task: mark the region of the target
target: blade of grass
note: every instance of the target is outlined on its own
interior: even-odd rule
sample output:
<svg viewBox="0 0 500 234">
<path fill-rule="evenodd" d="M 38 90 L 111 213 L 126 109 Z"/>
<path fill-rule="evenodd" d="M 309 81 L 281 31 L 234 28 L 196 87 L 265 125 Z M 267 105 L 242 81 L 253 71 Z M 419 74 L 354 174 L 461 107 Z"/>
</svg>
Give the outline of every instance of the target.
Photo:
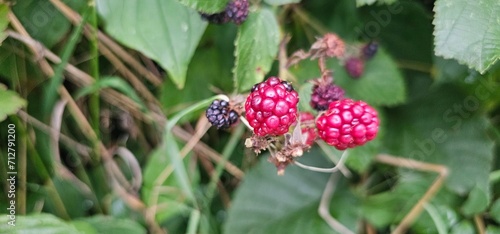
<svg viewBox="0 0 500 234">
<path fill-rule="evenodd" d="M 57 64 L 54 70 L 54 73 L 50 82 L 49 86 L 46 91 L 46 96 L 44 102 L 45 109 L 47 118 L 50 114 L 53 106 L 57 97 L 58 90 L 61 85 L 63 81 L 63 72 L 70 58 L 73 53 L 75 48 L 81 37 L 82 33 L 83 27 L 89 16 L 90 10 L 86 8 L 82 22 L 73 31 L 69 39 L 62 52 L 61 61 L 59 64 Z"/>
<path fill-rule="evenodd" d="M 438 232 L 438 234 L 445 234 L 447 233 L 447 229 L 446 224 L 442 217 L 434 206 L 430 203 L 426 203 L 425 205 L 424 203 L 424 208 L 431 217 L 435 225 Z"/>
<path fill-rule="evenodd" d="M 223 99 L 228 100 L 227 96 L 223 95 L 217 95 L 217 96 L 201 101 L 195 104 L 175 115 L 166 125 L 163 139 L 165 144 L 168 156 L 174 168 L 174 172 L 178 181 L 178 182 L 188 198 L 191 201 L 197 206 L 197 204 L 189 181 L 188 174 L 185 168 L 182 158 L 180 154 L 180 150 L 176 142 L 172 131 L 174 127 L 181 118 L 191 113 L 200 109 L 205 108 L 215 99 Z"/>
<path fill-rule="evenodd" d="M 217 186 L 217 182 L 218 182 L 226 163 L 234 151 L 242 136 L 245 131 L 245 125 L 240 124 L 233 133 L 230 138 L 223 150 L 222 154 L 224 159 L 218 162 L 214 174 L 212 174 L 210 182 L 207 189 L 206 198 L 206 204 L 210 204 L 213 198 Z"/>
<path fill-rule="evenodd" d="M 188 223 L 188 228 L 186 233 L 189 234 L 196 234 L 197 232 L 198 227 L 200 220 L 200 211 L 193 209 L 190 215 L 190 217 Z"/>
<path fill-rule="evenodd" d="M 89 22 L 93 30 L 91 30 L 90 45 L 90 54 L 91 58 L 90 63 L 91 76 L 94 78 L 96 83 L 100 81 L 99 70 L 99 60 L 98 39 L 97 34 L 98 24 L 98 20 L 95 0 L 89 0 L 89 5 L 90 17 Z M 96 92 L 90 96 L 90 108 L 91 123 L 94 130 L 99 138 L 100 108 L 100 99 L 99 92 Z M 85 17 L 80 24 L 81 25 L 85 25 Z"/>
</svg>

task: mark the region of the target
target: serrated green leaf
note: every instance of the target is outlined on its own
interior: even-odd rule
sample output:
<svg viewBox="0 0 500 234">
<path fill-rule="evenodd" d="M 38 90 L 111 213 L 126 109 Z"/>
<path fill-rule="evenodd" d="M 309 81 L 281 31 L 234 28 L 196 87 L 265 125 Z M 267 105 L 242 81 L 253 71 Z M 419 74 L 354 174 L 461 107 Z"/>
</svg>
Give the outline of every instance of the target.
<svg viewBox="0 0 500 234">
<path fill-rule="evenodd" d="M 437 55 L 447 58 L 452 58 L 473 68 L 483 74 L 486 70 L 500 58 L 500 14 L 500 2 L 496 0 L 473 1 L 463 0 L 438 0 L 435 4 L 435 18 L 433 22 L 435 26 L 434 32 L 435 40 L 435 51 Z"/>
<path fill-rule="evenodd" d="M 200 16 L 195 10 L 183 5 L 175 0 L 132 0 L 128 1 L 114 0 L 97 0 L 97 10 L 105 22 L 105 31 L 122 43 L 129 47 L 137 50 L 159 63 L 168 72 L 169 76 L 179 89 L 184 87 L 188 65 L 192 57 L 202 35 L 206 27 L 207 23 L 202 21 Z"/>
<path fill-rule="evenodd" d="M 198 11 L 205 13 L 215 13 L 220 12 L 224 10 L 229 1 L 230 0 L 177 0 L 180 2 L 185 5 L 195 9 Z"/>
<path fill-rule="evenodd" d="M 237 191 L 229 211 L 227 221 L 224 227 L 224 233 L 251 233 L 268 234 L 287 233 L 332 233 L 331 229 L 317 213 L 320 198 L 330 174 L 307 171 L 292 165 L 286 168 L 285 174 L 281 176 L 276 175 L 276 169 L 274 165 L 268 162 L 264 154 L 260 161 L 250 172 L 245 175 L 245 179 Z M 345 225 L 354 230 L 356 225 L 355 216 L 356 211 L 352 194 L 346 195 L 350 190 L 342 183 L 335 183 L 343 185 L 336 189 L 339 193 L 345 193 L 332 198 L 333 215 Z M 304 154 L 300 160 L 304 164 L 322 167 L 333 166 L 314 148 L 310 153 Z"/>
<path fill-rule="evenodd" d="M 354 99 L 362 100 L 373 105 L 387 105 L 389 106 L 399 104 L 404 102 L 406 98 L 406 90 L 403 78 L 394 61 L 383 50 L 379 50 L 374 58 L 366 62 L 363 75 L 359 79 L 354 79 L 348 75 L 344 68 L 337 63 L 335 63 L 334 76 L 335 82 L 346 91 L 346 95 Z"/>
<path fill-rule="evenodd" d="M 446 165 L 450 170 L 450 174 L 446 181 L 446 186 L 456 193 L 464 195 L 477 186 L 484 191 L 488 191 L 488 181 L 493 155 L 493 143 L 486 133 L 489 125 L 486 117 L 477 113 L 480 107 L 479 96 L 465 95 L 452 86 L 441 86 L 434 89 L 427 95 L 421 97 L 400 108 L 389 111 L 387 122 L 392 126 L 388 129 L 384 144 L 392 154 L 417 160 Z M 481 93 L 481 97 L 491 91 L 486 87 L 477 87 L 486 93 Z M 473 101 L 478 106 L 470 106 Z"/>
<path fill-rule="evenodd" d="M 18 110 L 26 106 L 26 101 L 20 97 L 17 93 L 6 89 L 6 87 L 0 84 L 0 122 L 6 119 L 7 116 L 10 115 L 17 113 Z"/>
<path fill-rule="evenodd" d="M 63 14 L 48 0 L 25 0 L 16 2 L 11 9 L 28 32 L 33 38 L 43 43 L 46 47 L 51 48 L 65 36 L 71 25 L 71 24 Z M 74 0 L 64 0 L 63 2 L 74 9 L 78 11 L 82 9 L 86 5 L 86 1 Z"/>
<path fill-rule="evenodd" d="M 277 21 L 272 11 L 266 8 L 262 8 L 256 12 L 251 12 L 248 17 L 246 22 L 240 27 L 236 43 L 236 51 L 235 49 L 236 61 L 234 71 L 235 87 L 240 92 L 248 91 L 253 85 L 262 81 L 267 73 L 270 69 L 273 62 L 278 51 L 279 41 L 279 29 Z"/>
<path fill-rule="evenodd" d="M 478 186 L 475 186 L 471 191 L 465 203 L 462 207 L 462 210 L 465 215 L 473 215 L 482 212 L 488 207 L 490 201 L 489 190 L 485 191 L 482 189 L 485 189 Z"/>
<path fill-rule="evenodd" d="M 264 0 L 264 2 L 266 2 L 268 4 L 277 6 L 278 5 L 284 5 L 289 4 L 298 3 L 302 0 Z"/>
<path fill-rule="evenodd" d="M 78 219 L 72 223 L 84 223 L 88 224 L 95 229 L 96 233 L 119 234 L 126 233 L 135 234 L 139 234 L 146 233 L 146 229 L 135 221 L 128 219 L 119 219 L 109 216 L 98 215 L 87 218 Z M 83 232 L 87 234 L 89 232 Z"/>
<path fill-rule="evenodd" d="M 43 213 L 39 214 L 24 216 L 16 215 L 14 225 L 16 226 L 12 226 L 7 222 L 11 221 L 9 215 L 0 215 L 0 233 L 11 234 L 76 234 L 81 233 L 71 224 L 67 223 L 51 214 Z"/>
</svg>

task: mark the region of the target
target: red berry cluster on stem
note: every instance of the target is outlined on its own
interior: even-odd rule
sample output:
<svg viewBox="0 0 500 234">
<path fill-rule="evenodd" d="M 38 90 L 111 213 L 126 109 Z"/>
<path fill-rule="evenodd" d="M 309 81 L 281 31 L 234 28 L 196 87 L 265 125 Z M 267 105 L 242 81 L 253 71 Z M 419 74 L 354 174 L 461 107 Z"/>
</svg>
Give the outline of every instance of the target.
<svg viewBox="0 0 500 234">
<path fill-rule="evenodd" d="M 252 90 L 245 103 L 246 118 L 257 136 L 265 136 L 269 135 L 273 136 L 282 135 L 288 132 L 289 128 L 297 119 L 297 106 L 299 99 L 298 93 L 293 88 L 290 83 L 283 81 L 276 77 L 271 77 L 264 82 L 254 85 Z"/>
<path fill-rule="evenodd" d="M 379 123 L 378 115 L 375 109 L 362 101 L 354 101 L 350 99 L 345 99 L 333 102 L 329 106 L 328 110 L 319 116 L 316 122 L 319 135 L 326 143 L 335 147 L 339 150 L 344 150 L 348 148 L 353 148 L 357 146 L 363 145 L 367 142 L 374 139 L 378 133 Z"/>
</svg>

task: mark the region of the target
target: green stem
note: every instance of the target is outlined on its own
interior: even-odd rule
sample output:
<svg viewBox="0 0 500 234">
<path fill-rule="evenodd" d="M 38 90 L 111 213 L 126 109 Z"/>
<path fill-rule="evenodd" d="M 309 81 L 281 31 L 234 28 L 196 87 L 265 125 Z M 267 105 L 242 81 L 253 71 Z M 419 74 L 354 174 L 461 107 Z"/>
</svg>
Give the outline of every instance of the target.
<svg viewBox="0 0 500 234">
<path fill-rule="evenodd" d="M 196 234 L 199 225 L 200 219 L 200 211 L 196 209 L 193 209 L 190 216 L 188 223 L 188 228 L 186 233 L 189 234 Z"/>
<path fill-rule="evenodd" d="M 96 5 L 95 0 L 89 0 L 90 13 L 90 17 L 89 22 L 92 27 L 92 35 L 90 39 L 90 50 L 91 58 L 90 63 L 91 75 L 94 77 L 96 84 L 99 80 L 99 60 L 98 39 L 97 37 L 98 21 L 96 9 Z M 99 133 L 100 101 L 99 92 L 94 92 L 90 97 L 90 108 L 91 122 L 94 131 L 99 139 Z"/>
<path fill-rule="evenodd" d="M 83 27 L 87 21 L 89 14 L 89 10 L 87 9 L 84 14 L 82 18 L 82 22 L 74 29 L 69 39 L 62 52 L 61 58 L 61 62 L 55 66 L 54 73 L 51 79 L 50 84 L 47 90 L 47 94 L 45 98 L 44 103 L 46 114 L 47 117 L 51 114 L 57 95 L 59 88 L 62 84 L 64 79 L 63 76 L 63 72 L 75 48 L 77 43 L 80 41 L 82 33 Z"/>
</svg>

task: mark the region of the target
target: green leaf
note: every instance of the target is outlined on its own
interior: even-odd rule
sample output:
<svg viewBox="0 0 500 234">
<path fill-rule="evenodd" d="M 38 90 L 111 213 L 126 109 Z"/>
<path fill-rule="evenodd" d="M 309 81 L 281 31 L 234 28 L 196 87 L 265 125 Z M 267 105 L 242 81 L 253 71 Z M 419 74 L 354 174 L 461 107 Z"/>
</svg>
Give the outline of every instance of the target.
<svg viewBox="0 0 500 234">
<path fill-rule="evenodd" d="M 4 31 L 7 27 L 9 23 L 8 15 L 8 11 L 9 9 L 7 5 L 3 3 L 0 3 L 0 45 L 1 45 L 3 41 L 7 36 L 4 32 Z"/>
<path fill-rule="evenodd" d="M 222 12 L 225 8 L 229 1 L 230 0 L 177 0 L 180 2 L 185 5 L 195 9 L 198 11 L 205 13 L 213 13 Z"/>
<path fill-rule="evenodd" d="M 484 74 L 492 64 L 500 58 L 500 27 L 498 27 L 500 20 L 500 2 L 496 0 L 473 1 L 463 0 L 439 0 L 435 2 L 435 18 L 433 22 L 435 26 L 434 32 L 435 38 L 435 50 L 437 55 L 447 58 L 452 58 Z"/>
<path fill-rule="evenodd" d="M 146 229 L 135 221 L 128 219 L 118 219 L 110 216 L 96 215 L 88 218 L 78 219 L 72 223 L 79 223 L 81 228 L 84 223 L 88 224 L 95 229 L 96 233 L 119 234 L 126 233 L 137 234 L 146 233 Z M 89 233 L 88 231 L 83 233 Z"/>
<path fill-rule="evenodd" d="M 109 77 L 103 77 L 96 82 L 89 86 L 84 87 L 78 91 L 76 95 L 75 94 L 75 99 L 81 98 L 81 97 L 95 93 L 102 89 L 107 88 L 113 88 L 121 92 L 133 100 L 144 109 L 146 109 L 146 107 L 134 89 L 125 81 L 121 77 L 111 76 Z"/>
<path fill-rule="evenodd" d="M 268 4 L 276 6 L 281 5 L 291 4 L 296 3 L 298 3 L 302 0 L 264 0 L 264 2 L 266 2 Z"/>
<path fill-rule="evenodd" d="M 170 77 L 179 89 L 184 87 L 188 65 L 193 55 L 197 45 L 206 27 L 207 23 L 202 21 L 200 15 L 193 9 L 189 8 L 174 0 L 132 0 L 128 1 L 114 0 L 96 0 L 97 8 L 99 13 L 105 22 L 105 31 L 122 43 L 129 47 L 137 50 L 159 63 L 168 73 Z"/>
<path fill-rule="evenodd" d="M 358 79 L 354 79 L 349 76 L 343 67 L 342 67 L 337 63 L 335 63 L 334 76 L 335 82 L 346 91 L 346 95 L 354 99 L 363 100 L 373 105 L 396 105 L 404 102 L 406 97 L 406 91 L 403 78 L 395 63 L 383 50 L 379 50 L 374 58 L 366 62 L 365 66 L 365 70 L 362 76 Z"/>
<path fill-rule="evenodd" d="M 435 79 L 437 83 L 457 82 L 464 81 L 467 76 L 470 72 L 467 66 L 459 64 L 456 60 L 448 59 L 444 59 L 441 57 L 435 57 L 434 62 L 436 70 Z"/>
<path fill-rule="evenodd" d="M 487 226 L 486 234 L 500 234 L 500 228 L 495 226 L 490 225 L 492 226 Z"/>
<path fill-rule="evenodd" d="M 332 233 L 331 229 L 318 214 L 319 200 L 330 174 L 308 171 L 292 165 L 286 168 L 285 175 L 277 176 L 275 166 L 267 161 L 265 154 L 259 162 L 250 172 L 245 175 L 245 179 L 238 189 L 232 202 L 224 228 L 224 233 L 257 233 L 261 234 L 270 233 Z M 357 211 L 350 198 L 355 197 L 351 194 L 347 195 L 349 189 L 343 185 L 335 190 L 342 194 L 333 198 L 332 204 L 334 215 L 339 221 L 355 231 L 356 222 L 352 222 L 352 215 Z M 304 154 L 300 160 L 304 164 L 324 167 L 333 166 L 316 150 Z"/>
<path fill-rule="evenodd" d="M 473 224 L 466 220 L 465 220 L 452 227 L 450 234 L 474 234 L 476 233 Z"/>
<path fill-rule="evenodd" d="M 351 149 L 349 149 L 349 157 L 346 161 L 346 165 L 358 172 L 365 172 L 371 164 L 375 156 L 380 152 L 381 140 L 380 134 L 377 138 L 369 142 L 362 146 Z"/>
<path fill-rule="evenodd" d="M 397 61 L 400 68 L 415 69 L 419 71 L 427 69 L 428 64 L 432 64 L 433 48 L 433 41 L 432 32 L 433 28 L 432 21 L 432 16 L 427 9 L 424 8 L 422 2 L 412 1 L 397 1 L 396 3 L 389 5 L 374 6 L 359 8 L 359 16 L 363 19 L 363 23 L 359 25 L 355 25 L 354 32 L 358 32 L 364 41 L 377 40 L 384 49 Z"/>
<path fill-rule="evenodd" d="M 6 89 L 6 87 L 1 84 L 0 85 L 0 122 L 6 119 L 7 116 L 10 115 L 17 113 L 18 110 L 26 106 L 26 101 L 20 97 L 17 93 Z"/>
<path fill-rule="evenodd" d="M 229 41 L 234 41 L 237 31 L 237 27 L 222 27 L 214 25 L 207 28 L 199 47 L 196 51 L 190 64 L 184 89 L 178 90 L 172 81 L 166 79 L 162 86 L 160 99 L 163 107 L 168 116 L 183 109 L 196 102 L 209 98 L 213 95 L 213 88 L 223 90 L 223 93 L 230 93 L 234 87 L 231 70 L 234 65 L 234 43 L 226 43 Z M 197 119 L 200 113 L 193 113 L 191 120 Z M 200 84 L 206 84 L 206 88 L 200 89 Z"/>
<path fill-rule="evenodd" d="M 277 21 L 272 11 L 266 8 L 263 8 L 258 11 L 250 13 L 246 22 L 240 28 L 236 42 L 236 61 L 234 69 L 234 76 L 236 89 L 240 92 L 248 91 L 254 84 L 261 82 L 269 71 L 278 51 L 279 41 L 279 29 Z"/>
<path fill-rule="evenodd" d="M 490 201 L 489 192 L 488 190 L 486 191 L 482 189 L 485 189 L 478 186 L 475 186 L 471 191 L 468 197 L 468 198 L 462 208 L 463 213 L 468 216 L 472 215 L 477 214 L 484 211 L 488 206 Z"/>
<path fill-rule="evenodd" d="M 72 224 L 67 223 L 51 214 L 41 213 L 43 214 L 38 214 L 26 216 L 22 216 L 18 215 L 15 218 L 15 226 L 11 226 L 8 222 L 11 221 L 9 216 L 5 215 L 0 216 L 0 233 L 19 234 L 73 234 L 80 233 Z"/>
<path fill-rule="evenodd" d="M 488 191 L 488 179 L 493 157 L 493 141 L 487 136 L 488 122 L 486 117 L 477 113 L 480 108 L 480 100 L 484 100 L 485 95 L 492 95 L 495 90 L 479 85 L 473 93 L 482 95 L 465 95 L 452 86 L 447 85 L 432 89 L 427 95 L 418 98 L 403 107 L 388 111 L 388 122 L 392 126 L 388 129 L 384 144 L 392 154 L 417 160 L 446 165 L 450 170 L 450 174 L 446 181 L 447 187 L 459 194 L 464 195 L 476 186 L 484 191 Z"/>
<path fill-rule="evenodd" d="M 500 199 L 497 199 L 493 204 L 490 209 L 490 214 L 491 216 L 496 222 L 500 223 Z"/>
<path fill-rule="evenodd" d="M 46 47 L 51 48 L 65 36 L 71 25 L 64 15 L 52 5 L 49 0 L 22 0 L 13 5 L 12 10 L 28 32 L 33 38 L 43 43 Z M 63 2 L 74 9 L 78 11 L 82 9 L 86 5 L 86 1 L 76 0 L 64 0 Z"/>
<path fill-rule="evenodd" d="M 313 84 L 308 82 L 301 85 L 298 91 L 300 99 L 299 100 L 299 108 L 301 112 L 305 112 L 304 111 L 308 112 L 315 113 L 315 110 L 311 107 L 310 103 L 312 92 Z"/>
</svg>

